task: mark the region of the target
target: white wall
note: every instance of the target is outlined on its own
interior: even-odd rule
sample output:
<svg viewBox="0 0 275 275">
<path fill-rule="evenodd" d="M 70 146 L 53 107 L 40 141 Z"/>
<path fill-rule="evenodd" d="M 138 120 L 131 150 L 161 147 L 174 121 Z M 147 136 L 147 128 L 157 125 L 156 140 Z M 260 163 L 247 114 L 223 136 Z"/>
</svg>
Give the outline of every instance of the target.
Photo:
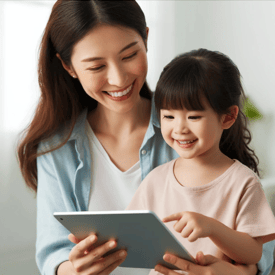
<svg viewBox="0 0 275 275">
<path fill-rule="evenodd" d="M 148 58 L 148 70 L 147 79 L 149 86 L 153 91 L 159 78 L 161 72 L 164 66 L 175 56 L 176 50 L 175 39 L 176 35 L 175 16 L 175 1 L 143 1 L 137 1 L 144 12 L 146 19 L 147 26 L 149 27 L 148 48 L 147 54 Z"/>
<path fill-rule="evenodd" d="M 0 217 L 1 221 L 0 234 L 0 274 L 7 275 L 19 274 L 24 275 L 34 275 L 39 274 L 34 258 L 35 252 L 36 226 L 36 202 L 34 193 L 27 189 L 20 172 L 16 157 L 15 151 L 18 134 L 27 124 L 32 114 L 39 95 L 37 79 L 37 58 L 38 48 L 46 22 L 48 18 L 50 9 L 50 2 L 12 1 L 0 1 L 0 118 Z"/>
</svg>

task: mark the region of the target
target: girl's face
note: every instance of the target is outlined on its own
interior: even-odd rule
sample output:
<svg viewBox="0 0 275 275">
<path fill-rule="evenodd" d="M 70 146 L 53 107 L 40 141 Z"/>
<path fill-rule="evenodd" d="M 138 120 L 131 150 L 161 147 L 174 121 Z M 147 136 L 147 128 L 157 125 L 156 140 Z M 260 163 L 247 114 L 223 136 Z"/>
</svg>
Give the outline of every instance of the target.
<svg viewBox="0 0 275 275">
<path fill-rule="evenodd" d="M 219 153 L 219 144 L 224 127 L 223 122 L 225 115 L 220 116 L 212 109 L 205 99 L 202 103 L 206 110 L 201 111 L 177 110 L 169 109 L 171 110 L 161 109 L 160 113 L 161 123 L 161 131 L 164 139 L 169 146 L 176 150 L 180 157 L 187 159 L 206 157 Z"/>
<path fill-rule="evenodd" d="M 98 102 L 98 108 L 103 108 L 120 113 L 124 113 L 132 109 L 140 99 L 139 93 L 145 81 L 147 70 L 147 60 L 146 47 L 142 38 L 136 31 L 125 27 L 105 25 L 100 25 L 91 31 L 81 40 L 74 46 L 71 58 L 71 66 L 67 67 L 63 64 L 64 68 L 69 72 L 72 77 L 77 77 L 86 93 Z"/>
</svg>

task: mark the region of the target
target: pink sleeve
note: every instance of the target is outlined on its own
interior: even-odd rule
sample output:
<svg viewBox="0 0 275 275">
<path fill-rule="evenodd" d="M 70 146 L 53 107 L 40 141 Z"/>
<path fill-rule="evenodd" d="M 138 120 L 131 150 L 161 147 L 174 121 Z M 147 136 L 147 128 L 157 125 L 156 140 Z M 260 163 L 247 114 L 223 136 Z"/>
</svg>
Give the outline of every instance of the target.
<svg viewBox="0 0 275 275">
<path fill-rule="evenodd" d="M 237 216 L 236 221 L 236 230 L 242 232 L 248 233 L 251 237 L 262 237 L 264 242 L 268 242 L 275 239 L 275 218 L 269 205 L 261 185 L 257 180 L 257 182 L 245 189 L 239 203 Z"/>
<path fill-rule="evenodd" d="M 146 187 L 147 183 L 146 182 L 146 178 L 145 178 L 140 185 L 137 190 L 132 199 L 130 203 L 127 207 L 126 210 L 148 210 L 147 196 Z"/>
</svg>

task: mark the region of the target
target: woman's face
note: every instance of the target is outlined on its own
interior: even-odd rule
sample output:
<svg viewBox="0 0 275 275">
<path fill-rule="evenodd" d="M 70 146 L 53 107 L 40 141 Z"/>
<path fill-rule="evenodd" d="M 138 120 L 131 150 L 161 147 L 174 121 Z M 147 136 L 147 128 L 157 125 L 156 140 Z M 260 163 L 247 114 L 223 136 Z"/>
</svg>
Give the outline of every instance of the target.
<svg viewBox="0 0 275 275">
<path fill-rule="evenodd" d="M 86 93 L 98 102 L 98 108 L 103 108 L 120 113 L 124 113 L 130 110 L 139 102 L 140 98 L 139 93 L 145 81 L 147 70 L 147 60 L 146 47 L 142 38 L 136 31 L 125 27 L 105 25 L 100 25 L 90 32 L 74 46 L 71 58 L 71 66 L 66 68 L 72 77 L 77 77 L 84 89 Z"/>
</svg>

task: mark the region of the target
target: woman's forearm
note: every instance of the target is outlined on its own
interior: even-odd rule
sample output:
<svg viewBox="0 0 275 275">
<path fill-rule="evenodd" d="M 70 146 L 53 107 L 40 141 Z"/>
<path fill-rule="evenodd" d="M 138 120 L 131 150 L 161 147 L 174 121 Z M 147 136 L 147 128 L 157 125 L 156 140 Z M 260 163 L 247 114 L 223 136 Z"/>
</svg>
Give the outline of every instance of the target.
<svg viewBox="0 0 275 275">
<path fill-rule="evenodd" d="M 238 263 L 245 264 L 255 264 L 260 261 L 262 254 L 262 246 L 261 239 L 252 238 L 252 237 L 245 233 L 234 230 L 230 228 L 216 220 L 213 219 L 214 227 L 213 233 L 209 236 L 211 240 L 215 243 L 223 253 L 233 260 Z"/>
</svg>

